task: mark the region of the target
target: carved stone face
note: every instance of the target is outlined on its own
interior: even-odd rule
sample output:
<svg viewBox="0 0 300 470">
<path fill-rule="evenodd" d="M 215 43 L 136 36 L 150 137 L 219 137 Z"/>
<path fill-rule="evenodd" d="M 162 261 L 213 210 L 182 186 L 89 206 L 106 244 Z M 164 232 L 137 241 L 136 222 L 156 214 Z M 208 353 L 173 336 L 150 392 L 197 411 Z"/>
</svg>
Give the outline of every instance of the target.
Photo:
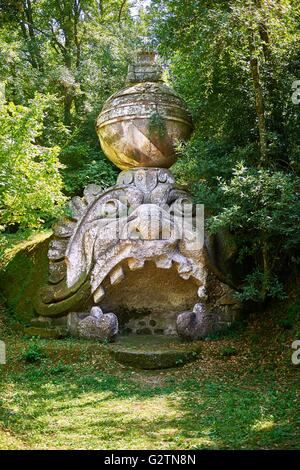
<svg viewBox="0 0 300 470">
<path fill-rule="evenodd" d="M 93 184 L 85 189 L 83 198 L 74 197 L 70 204 L 71 214 L 57 223 L 54 229 L 54 237 L 49 246 L 49 283 L 38 292 L 35 308 L 40 315 L 51 317 L 63 316 L 71 312 L 82 312 L 90 309 L 92 305 L 98 305 L 106 311 L 115 311 L 121 324 L 135 333 L 144 332 L 174 334 L 178 331 L 182 336 L 192 339 L 202 337 L 217 329 L 230 324 L 234 315 L 235 303 L 229 295 L 230 289 L 222 284 L 212 275 L 204 245 L 194 244 L 197 233 L 193 217 L 186 219 L 181 218 L 183 205 L 191 201 L 186 193 L 174 188 L 174 179 L 168 170 L 156 168 L 130 170 L 119 174 L 117 185 L 105 191 Z M 97 322 L 93 317 L 87 321 Z M 182 310 L 189 310 L 181 314 Z"/>
<path fill-rule="evenodd" d="M 75 198 L 71 201 L 72 216 L 58 223 L 54 229 L 55 237 L 50 246 L 48 254 L 50 262 L 49 286 L 41 293 L 40 311 L 55 315 L 64 313 L 64 301 L 68 312 L 71 303 L 73 308 L 79 305 L 83 296 L 88 297 L 92 296 L 95 303 L 101 302 L 105 296 L 104 284 L 109 280 L 110 285 L 115 285 L 124 278 L 127 266 L 131 271 L 143 268 L 145 263 L 152 262 L 160 269 L 169 269 L 174 266 L 178 275 L 182 280 L 192 279 L 197 286 L 205 285 L 206 273 L 204 266 L 204 253 L 202 248 L 195 249 L 192 243 L 195 237 L 195 231 L 192 218 L 187 220 L 182 228 L 182 204 L 191 203 L 189 196 L 182 191 L 175 189 L 173 176 L 168 170 L 154 169 L 137 169 L 120 174 L 116 186 L 104 192 L 93 186 L 86 190 L 83 199 Z M 89 287 L 89 294 L 85 293 Z M 62 305 L 61 311 L 58 304 Z"/>
<path fill-rule="evenodd" d="M 131 269 L 142 267 L 146 261 L 154 261 L 159 268 L 170 268 L 173 262 L 177 264 L 179 275 L 185 279 L 193 276 L 199 284 L 203 284 L 205 276 L 199 266 L 199 261 L 203 256 L 201 249 L 197 251 L 188 249 L 194 235 L 191 219 L 181 229 L 182 217 L 178 210 L 180 203 L 191 202 L 187 194 L 173 189 L 173 179 L 168 171 L 160 169 L 146 170 L 135 170 L 120 175 L 118 181 L 120 185 L 98 197 L 88 208 L 71 238 L 66 251 L 67 273 L 67 283 L 69 288 L 75 285 L 83 275 L 90 276 L 91 289 L 95 302 L 99 302 L 105 295 L 102 283 L 106 277 L 110 275 L 111 283 L 115 284 L 124 278 L 124 274 L 122 264 L 126 259 Z"/>
</svg>

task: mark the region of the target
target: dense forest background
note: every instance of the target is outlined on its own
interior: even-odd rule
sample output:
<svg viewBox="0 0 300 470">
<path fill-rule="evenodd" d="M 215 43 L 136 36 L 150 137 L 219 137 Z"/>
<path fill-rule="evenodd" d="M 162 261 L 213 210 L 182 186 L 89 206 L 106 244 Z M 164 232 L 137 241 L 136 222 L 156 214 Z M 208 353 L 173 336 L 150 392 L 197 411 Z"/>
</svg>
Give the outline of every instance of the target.
<svg viewBox="0 0 300 470">
<path fill-rule="evenodd" d="M 179 159 L 172 169 L 179 183 L 190 190 L 196 202 L 206 204 L 208 234 L 222 233 L 234 243 L 239 274 L 238 285 L 241 299 L 259 301 L 286 296 L 284 285 L 292 274 L 297 272 L 300 261 L 300 131 L 300 6 L 297 0 L 163 0 L 141 1 L 107 0 L 7 0 L 0 2 L 0 212 L 1 235 L 0 249 L 4 250 L 11 237 L 24 236 L 28 231 L 50 226 L 54 219 L 62 213 L 68 198 L 80 193 L 87 184 L 96 183 L 104 187 L 114 184 L 117 171 L 102 154 L 94 128 L 94 121 L 106 99 L 124 85 L 128 62 L 132 61 L 138 48 L 145 46 L 157 50 L 164 66 L 166 80 L 185 100 L 193 116 L 195 131 L 189 144 L 178 143 Z"/>
</svg>

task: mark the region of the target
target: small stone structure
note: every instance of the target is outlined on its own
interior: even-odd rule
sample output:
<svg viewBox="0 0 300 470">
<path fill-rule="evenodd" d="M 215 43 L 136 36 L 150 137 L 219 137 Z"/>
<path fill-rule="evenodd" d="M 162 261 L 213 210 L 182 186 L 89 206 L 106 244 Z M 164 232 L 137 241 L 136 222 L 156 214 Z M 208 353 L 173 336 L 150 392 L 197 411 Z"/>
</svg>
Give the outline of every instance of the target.
<svg viewBox="0 0 300 470">
<path fill-rule="evenodd" d="M 192 131 L 191 119 L 180 98 L 163 83 L 153 54 L 141 53 L 137 63 L 129 69 L 128 82 L 130 86 L 112 96 L 105 105 L 97 121 L 97 130 L 103 150 L 112 161 L 123 170 L 119 175 L 115 186 L 103 191 L 98 185 L 89 185 L 84 191 L 83 197 L 75 197 L 70 202 L 68 215 L 54 225 L 54 235 L 48 249 L 49 269 L 48 283 L 39 290 L 34 307 L 41 317 L 45 317 L 55 325 L 62 318 L 67 319 L 67 328 L 71 334 L 102 340 L 113 340 L 118 332 L 136 334 L 179 335 L 188 340 L 201 339 L 231 324 L 240 310 L 240 305 L 234 298 L 233 291 L 216 276 L 197 219 L 190 195 L 176 187 L 174 178 L 168 168 L 176 159 L 175 143 L 177 139 L 186 139 Z"/>
</svg>

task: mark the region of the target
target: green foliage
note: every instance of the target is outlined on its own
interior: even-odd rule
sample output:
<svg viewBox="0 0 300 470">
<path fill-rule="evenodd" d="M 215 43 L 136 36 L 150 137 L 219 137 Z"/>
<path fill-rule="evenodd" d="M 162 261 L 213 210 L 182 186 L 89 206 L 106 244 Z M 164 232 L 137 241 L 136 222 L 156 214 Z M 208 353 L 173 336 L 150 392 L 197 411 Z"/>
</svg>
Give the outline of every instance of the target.
<svg viewBox="0 0 300 470">
<path fill-rule="evenodd" d="M 228 358 L 236 355 L 237 353 L 237 351 L 235 347 L 231 346 L 227 346 L 225 347 L 224 347 L 220 350 L 219 355 L 222 358 Z"/>
<path fill-rule="evenodd" d="M 250 300 L 260 302 L 265 300 L 266 296 L 272 298 L 280 300 L 286 299 L 287 297 L 282 284 L 276 276 L 256 270 L 250 274 L 245 277 L 244 282 L 239 293 L 235 294 L 237 298 L 242 301 L 246 301 Z"/>
<path fill-rule="evenodd" d="M 149 127 L 148 125 L 150 137 L 151 136 L 162 138 L 166 135 L 166 126 L 164 118 L 157 112 L 155 112 L 150 116 L 149 121 Z"/>
<path fill-rule="evenodd" d="M 45 355 L 42 349 L 36 340 L 30 340 L 30 342 L 28 346 L 23 352 L 21 355 L 21 359 L 26 362 L 29 363 L 36 363 L 41 361 Z"/>
<path fill-rule="evenodd" d="M 64 163 L 64 169 L 62 170 L 62 174 L 64 181 L 64 191 L 68 196 L 72 196 L 81 194 L 85 186 L 92 183 L 97 184 L 104 189 L 115 184 L 117 174 L 116 170 L 99 149 L 95 149 L 87 144 L 82 143 L 73 144 L 67 146 L 62 150 L 60 158 Z"/>
<path fill-rule="evenodd" d="M 105 187 L 113 185 L 116 172 L 105 160 L 100 148 L 94 126 L 95 119 L 106 99 L 124 84 L 128 62 L 132 60 L 136 47 L 140 42 L 139 34 L 144 28 L 143 20 L 133 19 L 129 12 L 129 2 L 105 0 L 98 2 L 82 1 L 78 2 L 68 1 L 63 2 L 38 0 L 19 3 L 9 2 L 0 5 L 0 59 L 1 63 L 0 85 L 5 84 L 5 92 L 10 108 L 1 108 L 6 122 L 5 139 L 18 132 L 18 148 L 23 155 L 21 163 L 7 154 L 5 159 L 15 163 L 15 167 L 6 168 L 0 179 L 7 178 L 1 196 L 1 225 L 16 224 L 14 228 L 36 227 L 45 221 L 48 225 L 59 215 L 59 207 L 63 202 L 61 190 L 68 196 L 81 194 L 84 186 L 92 182 Z M 43 95 L 52 95 L 45 106 L 41 97 L 34 99 L 37 90 Z M 15 142 L 9 147 L 15 155 Z M 66 164 L 64 170 L 59 162 Z M 60 167 L 62 179 L 57 171 Z M 7 171 L 15 177 L 7 176 Z"/>
<path fill-rule="evenodd" d="M 30 228 L 37 227 L 50 217 L 57 216 L 65 200 L 61 192 L 62 186 L 62 181 L 59 171 L 61 167 L 58 159 L 59 147 L 45 147 L 39 144 L 38 141 L 43 129 L 43 120 L 48 99 L 38 94 L 31 102 L 29 107 L 17 106 L 13 103 L 0 103 L 0 146 L 1 150 L 0 157 L 0 211 L 1 223 L 4 227 L 15 224 L 23 228 Z"/>
<path fill-rule="evenodd" d="M 170 63 L 169 78 L 172 85 L 186 101 L 193 115 L 196 131 L 192 140 L 184 147 L 180 145 L 181 158 L 173 167 L 177 181 L 191 190 L 196 202 L 205 204 L 207 217 L 212 217 L 207 225 L 211 234 L 226 227 L 235 238 L 239 251 L 239 260 L 245 273 L 240 286 L 240 299 L 264 300 L 268 297 L 282 298 L 284 294 L 282 287 L 285 272 L 298 263 L 300 243 L 298 234 L 299 220 L 299 182 L 300 166 L 299 141 L 300 107 L 292 103 L 292 83 L 299 78 L 299 4 L 292 0 L 277 1 L 271 3 L 258 0 L 210 1 L 153 0 L 151 11 L 153 37 L 156 41 L 160 52 Z"/>
<path fill-rule="evenodd" d="M 208 226 L 211 233 L 216 233 L 223 228 L 235 233 L 239 249 L 239 261 L 252 259 L 253 272 L 246 276 L 241 295 L 241 299 L 264 300 L 266 296 L 280 299 L 285 296 L 277 276 L 283 266 L 287 267 L 291 263 L 295 261 L 295 255 L 300 245 L 300 236 L 298 228 L 300 224 L 300 200 L 299 195 L 300 181 L 291 175 L 280 171 L 275 171 L 252 168 L 247 168 L 241 164 L 234 169 L 233 178 L 228 182 L 221 178 L 219 188 L 222 196 L 223 208 L 220 208 L 219 213 L 210 218 Z"/>
</svg>

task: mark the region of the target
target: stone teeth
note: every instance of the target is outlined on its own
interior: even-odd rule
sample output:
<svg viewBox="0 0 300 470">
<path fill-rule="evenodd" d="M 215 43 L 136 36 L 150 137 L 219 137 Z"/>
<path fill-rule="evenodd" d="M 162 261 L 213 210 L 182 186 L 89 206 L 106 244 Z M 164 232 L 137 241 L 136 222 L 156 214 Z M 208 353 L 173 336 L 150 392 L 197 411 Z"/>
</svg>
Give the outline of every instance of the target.
<svg viewBox="0 0 300 470">
<path fill-rule="evenodd" d="M 125 276 L 124 273 L 122 266 L 116 266 L 118 267 L 114 268 L 110 274 L 110 280 L 112 285 L 113 285 L 117 284 L 123 280 Z"/>
<path fill-rule="evenodd" d="M 128 266 L 130 270 L 135 270 L 143 268 L 145 261 L 143 259 L 139 259 L 131 258 L 129 259 L 128 260 Z"/>
<path fill-rule="evenodd" d="M 67 238 L 71 237 L 75 227 L 75 222 L 66 218 L 65 218 L 54 224 L 53 229 L 54 234 L 58 237 L 65 238 Z"/>
<path fill-rule="evenodd" d="M 155 261 L 157 268 L 166 269 L 170 269 L 172 266 L 172 259 L 165 257 L 161 258 L 157 258 Z"/>
<path fill-rule="evenodd" d="M 68 240 L 57 240 L 55 239 L 50 242 L 49 246 L 48 255 L 48 259 L 52 261 L 59 261 L 63 259 L 64 259 L 66 250 L 67 248 Z"/>
<path fill-rule="evenodd" d="M 185 273 L 179 273 L 180 277 L 186 280 L 188 280 L 192 274 L 192 272 L 187 272 Z"/>
<path fill-rule="evenodd" d="M 203 300 L 203 301 L 207 300 L 207 296 L 205 286 L 203 286 L 203 285 L 199 287 L 198 291 L 198 295 L 199 299 Z"/>
<path fill-rule="evenodd" d="M 179 274 L 188 273 L 192 272 L 191 271 L 191 266 L 189 264 L 185 263 L 179 263 L 177 269 Z"/>
<path fill-rule="evenodd" d="M 94 301 L 95 303 L 99 303 L 103 298 L 105 296 L 105 292 L 104 288 L 100 285 L 96 290 L 94 293 Z"/>
</svg>

